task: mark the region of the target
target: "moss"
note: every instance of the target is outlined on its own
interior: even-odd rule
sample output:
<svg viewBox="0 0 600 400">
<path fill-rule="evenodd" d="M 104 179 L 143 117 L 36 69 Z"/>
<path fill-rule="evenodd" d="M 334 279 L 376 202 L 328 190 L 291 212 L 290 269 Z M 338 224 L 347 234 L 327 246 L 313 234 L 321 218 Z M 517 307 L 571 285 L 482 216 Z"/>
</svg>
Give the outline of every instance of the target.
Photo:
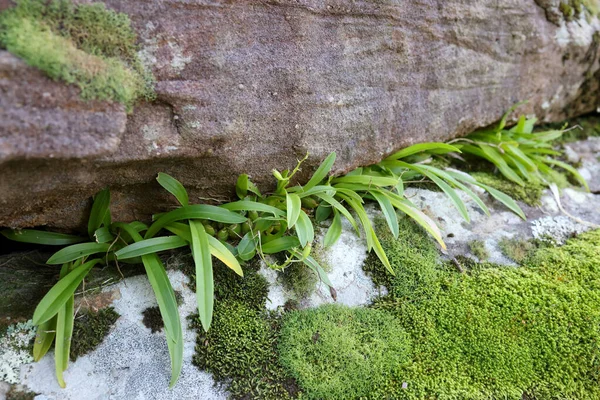
<svg viewBox="0 0 600 400">
<path fill-rule="evenodd" d="M 502 253 L 507 257 L 520 264 L 535 251 L 538 246 L 534 241 L 515 238 L 512 239 L 504 238 L 499 241 L 498 245 Z"/>
<path fill-rule="evenodd" d="M 6 400 L 34 400 L 37 395 L 36 393 L 29 391 L 25 391 L 18 389 L 13 386 L 7 394 L 6 392 Z"/>
<path fill-rule="evenodd" d="M 214 374 L 216 380 L 231 381 L 228 390 L 233 398 L 280 399 L 289 398 L 297 390 L 294 382 L 286 376 L 277 358 L 275 350 L 278 340 L 278 319 L 262 311 L 236 300 L 227 300 L 216 303 L 211 327 L 208 332 L 202 332 L 199 320 L 195 318 L 193 323 L 199 332 L 195 355 L 193 359 L 194 364 Z"/>
<path fill-rule="evenodd" d="M 24 59 L 26 63 L 41 70 L 53 79 L 76 85 L 80 88 L 82 98 L 114 101 L 124 104 L 130 112 L 134 103 L 139 98 L 153 99 L 152 82 L 152 77 L 143 67 L 137 55 L 136 36 L 126 15 L 106 9 L 103 3 L 82 4 L 76 5 L 66 0 L 54 0 L 49 3 L 43 0 L 17 0 L 15 7 L 6 10 L 0 14 L 0 45 L 12 53 Z"/>
<path fill-rule="evenodd" d="M 363 268 L 371 277 L 376 286 L 385 286 L 394 297 L 415 299 L 430 296 L 429 290 L 432 282 L 436 280 L 441 267 L 438 251 L 436 246 L 426 232 L 411 219 L 406 217 L 399 217 L 399 236 L 396 240 L 387 227 L 385 221 L 381 218 L 375 219 L 375 226 L 376 232 L 396 275 L 392 276 L 385 268 L 377 256 L 371 252 L 364 263 Z"/>
<path fill-rule="evenodd" d="M 292 313 L 284 319 L 280 348 L 282 360 L 308 397 L 323 398 L 474 399 L 595 399 L 600 397 L 600 310 L 600 231 L 593 231 L 570 240 L 563 247 L 531 249 L 520 268 L 495 267 L 492 263 L 483 268 L 470 268 L 470 273 L 462 274 L 423 263 L 425 270 L 433 271 L 426 280 L 407 267 L 405 291 L 391 291 L 389 295 L 376 301 L 373 308 L 393 318 L 396 332 L 407 332 L 402 342 L 411 347 L 385 351 L 386 361 L 398 357 L 398 362 L 387 361 L 396 366 L 385 372 L 360 373 L 344 369 L 345 364 L 361 371 L 380 365 L 369 357 L 348 361 L 362 345 L 361 341 L 400 341 L 392 332 L 378 330 L 382 325 L 368 319 L 358 324 L 352 310 L 334 307 Z M 392 254 L 407 246 L 387 240 L 383 247 Z M 401 272 L 405 265 L 401 257 L 391 261 L 395 271 Z M 355 325 L 362 325 L 363 336 L 354 333 Z M 405 293 L 411 286 L 418 292 L 412 295 Z M 318 343 L 325 337 L 334 337 L 331 342 Z M 387 280 L 394 286 L 396 277 Z M 406 240 L 414 240 L 410 234 Z"/>
<path fill-rule="evenodd" d="M 112 327 L 120 315 L 111 307 L 94 312 L 89 311 L 77 316 L 74 323 L 74 327 L 70 352 L 70 358 L 74 361 L 79 357 L 92 351 L 101 343 Z"/>
<path fill-rule="evenodd" d="M 304 298 L 311 294 L 314 290 L 318 281 L 318 277 L 316 273 L 303 264 L 297 263 L 293 263 L 284 269 L 280 275 L 281 281 L 285 289 L 293 293 L 296 298 Z"/>
<path fill-rule="evenodd" d="M 523 187 L 501 176 L 486 172 L 475 172 L 470 174 L 479 182 L 501 191 L 516 200 L 519 200 L 531 206 L 536 206 L 541 204 L 541 198 L 545 187 L 542 183 L 536 182 L 527 182 L 527 186 Z"/>
<path fill-rule="evenodd" d="M 164 322 L 161 315 L 160 310 L 158 306 L 150 307 L 145 309 L 142 313 L 143 318 L 142 321 L 145 326 L 150 329 L 152 333 L 159 332 L 164 328 Z"/>
<path fill-rule="evenodd" d="M 468 243 L 468 244 L 471 254 L 476 257 L 480 261 L 486 261 L 489 257 L 490 256 L 484 242 L 480 240 L 474 240 Z"/>
<path fill-rule="evenodd" d="M 319 308 L 293 312 L 287 315 L 284 319 L 279 348 L 281 361 L 304 389 L 303 397 L 311 399 L 374 398 L 386 398 L 389 393 L 400 390 L 402 382 L 396 379 L 396 370 L 410 360 L 410 340 L 402 327 L 395 318 L 388 314 L 377 310 L 361 308 L 350 308 L 333 305 L 326 305 Z"/>
</svg>

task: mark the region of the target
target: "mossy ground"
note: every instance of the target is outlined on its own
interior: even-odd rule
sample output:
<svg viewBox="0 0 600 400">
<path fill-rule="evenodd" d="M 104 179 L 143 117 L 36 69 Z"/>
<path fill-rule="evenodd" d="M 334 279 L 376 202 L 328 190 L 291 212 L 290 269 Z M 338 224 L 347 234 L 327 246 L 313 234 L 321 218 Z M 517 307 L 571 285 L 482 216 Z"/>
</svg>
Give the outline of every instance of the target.
<svg viewBox="0 0 600 400">
<path fill-rule="evenodd" d="M 23 59 L 26 63 L 41 70 L 53 79 L 76 85 L 81 89 L 81 96 L 85 99 L 107 100 L 122 103 L 130 110 L 137 99 L 142 97 L 149 99 L 153 98 L 152 77 L 143 67 L 137 55 L 136 35 L 131 26 L 127 15 L 106 9 L 103 3 L 80 4 L 76 5 L 67 0 L 53 0 L 49 2 L 42 0 L 16 0 L 16 6 L 0 13 L 0 46 Z"/>
<path fill-rule="evenodd" d="M 480 240 L 474 240 L 468 243 L 468 244 L 471 254 L 476 257 L 481 262 L 482 262 L 486 261 L 489 257 L 490 256 L 488 251 L 485 246 L 485 242 L 484 242 Z"/>
<path fill-rule="evenodd" d="M 277 357 L 276 348 L 279 338 L 279 316 L 265 311 L 269 283 L 258 273 L 258 264 L 250 263 L 244 266 L 244 278 L 239 277 L 228 268 L 220 263 L 215 263 L 214 270 L 215 292 L 215 305 L 212 323 L 208 332 L 204 332 L 197 316 L 191 317 L 191 323 L 198 331 L 196 351 L 193 361 L 197 366 L 214 374 L 217 380 L 230 382 L 228 390 L 233 398 L 258 399 L 283 399 L 292 397 L 298 391 L 295 382 L 286 375 Z"/>
<path fill-rule="evenodd" d="M 398 276 L 383 276 L 385 269 L 372 258 L 365 266 L 375 279 L 388 284 L 390 295 L 377 300 L 372 307 L 392 318 L 399 328 L 388 331 L 376 330 L 383 325 L 367 320 L 354 330 L 354 315 L 365 310 L 326 307 L 316 310 L 294 312 L 284 319 L 280 345 L 281 359 L 309 398 L 488 399 L 600 399 L 600 290 L 600 231 L 589 232 L 571 240 L 559 248 L 524 248 L 521 268 L 496 267 L 492 264 L 460 274 L 436 260 L 427 244 L 414 251 L 415 246 L 429 241 L 418 229 L 412 229 L 396 242 L 384 236 L 382 243 Z M 378 339 L 389 343 L 404 342 L 406 346 L 393 358 L 389 350 L 379 358 L 367 357 L 354 365 L 362 372 L 351 375 L 343 368 L 331 368 L 345 363 L 350 352 L 344 345 L 350 341 L 353 352 Z M 373 359 L 384 360 L 394 366 L 380 378 L 379 361 L 372 363 Z M 334 340 L 324 349 L 320 337 L 341 337 L 339 345 Z M 372 388 L 367 394 L 362 388 Z M 316 331 L 320 340 L 314 341 Z"/>
<path fill-rule="evenodd" d="M 507 179 L 498 174 L 494 174 L 490 172 L 474 172 L 470 174 L 479 182 L 492 187 L 508 195 L 512 198 L 523 202 L 531 206 L 536 206 L 540 205 L 545 185 L 538 182 L 527 182 L 527 186 L 523 187 L 518 184 Z"/>
<path fill-rule="evenodd" d="M 95 349 L 103 340 L 119 317 L 119 314 L 111 307 L 94 312 L 88 311 L 75 317 L 74 326 L 70 351 L 70 357 L 73 362 L 79 357 Z"/>
</svg>

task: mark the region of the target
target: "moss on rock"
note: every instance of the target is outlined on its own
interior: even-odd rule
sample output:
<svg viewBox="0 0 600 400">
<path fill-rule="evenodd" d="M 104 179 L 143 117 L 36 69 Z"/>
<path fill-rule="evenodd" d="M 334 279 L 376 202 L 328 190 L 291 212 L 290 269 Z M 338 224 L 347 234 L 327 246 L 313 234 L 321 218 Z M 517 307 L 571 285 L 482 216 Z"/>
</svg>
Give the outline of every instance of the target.
<svg viewBox="0 0 600 400">
<path fill-rule="evenodd" d="M 131 26 L 127 15 L 106 9 L 103 3 L 81 4 L 76 5 L 67 0 L 53 0 L 49 3 L 43 0 L 17 0 L 15 7 L 6 10 L 0 14 L 0 46 L 20 57 L 28 64 L 41 70 L 53 79 L 76 85 L 80 88 L 82 98 L 113 101 L 124 104 L 130 112 L 136 100 L 140 98 L 153 99 L 153 78 L 143 67 L 137 55 L 136 35 Z"/>
<path fill-rule="evenodd" d="M 95 349 L 104 339 L 108 334 L 120 315 L 111 307 L 94 312 L 89 311 L 77 316 L 75 320 L 70 351 L 70 357 L 73 362 L 79 357 L 88 353 Z"/>
<path fill-rule="evenodd" d="M 501 176 L 486 172 L 475 172 L 471 174 L 478 182 L 492 187 L 508 195 L 513 199 L 522 201 L 531 206 L 535 206 L 540 205 L 541 199 L 545 186 L 540 182 L 527 182 L 527 186 L 523 187 Z"/>
<path fill-rule="evenodd" d="M 303 398 L 314 399 L 377 398 L 387 398 L 390 394 L 401 391 L 402 382 L 397 379 L 397 370 L 404 364 L 410 361 L 410 340 L 403 328 L 393 316 L 377 310 L 362 308 L 351 308 L 333 305 L 327 305 L 314 309 L 292 312 L 285 316 L 279 348 L 281 361 L 304 389 Z"/>
<path fill-rule="evenodd" d="M 404 339 L 378 329 L 382 325 L 368 319 L 359 324 L 351 311 L 336 307 L 294 312 L 284 319 L 281 347 L 281 360 L 297 379 L 303 391 L 313 398 L 330 398 L 469 399 L 554 399 L 595 399 L 600 397 L 600 345 L 600 231 L 593 231 L 570 240 L 563 247 L 527 249 L 522 268 L 493 267 L 472 268 L 464 275 L 439 267 L 419 256 L 427 278 L 413 271 L 414 266 L 399 257 L 392 260 L 393 269 L 406 281 L 397 291 L 397 278 L 386 279 L 392 285 L 389 296 L 377 300 L 373 307 L 392 319 L 398 326 L 394 332 L 407 332 Z M 397 367 L 384 374 L 347 372 L 341 365 L 349 364 L 358 369 L 371 368 L 372 356 L 350 363 L 346 359 L 362 346 L 361 341 L 402 341 L 404 346 L 394 354 L 401 359 L 406 354 L 411 354 L 408 360 L 394 363 Z M 382 243 L 389 254 L 406 254 L 417 239 L 409 235 L 398 244 L 388 239 Z M 325 337 L 341 338 L 331 343 L 332 352 L 317 343 Z M 358 342 L 347 348 L 345 343 L 347 336 Z M 386 360 L 394 356 L 393 351 L 385 351 Z M 364 335 L 353 334 L 356 324 Z M 385 270 L 382 265 L 375 276 Z M 413 287 L 415 294 L 407 293 Z M 366 394 L 362 388 L 371 388 Z"/>
</svg>

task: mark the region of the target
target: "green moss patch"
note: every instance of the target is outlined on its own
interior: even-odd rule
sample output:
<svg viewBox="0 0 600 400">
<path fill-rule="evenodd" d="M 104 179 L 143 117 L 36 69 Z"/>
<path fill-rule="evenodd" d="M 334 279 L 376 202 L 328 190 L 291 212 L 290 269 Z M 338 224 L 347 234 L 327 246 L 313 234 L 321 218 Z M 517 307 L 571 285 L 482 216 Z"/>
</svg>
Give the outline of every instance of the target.
<svg viewBox="0 0 600 400">
<path fill-rule="evenodd" d="M 294 312 L 284 319 L 280 346 L 281 359 L 309 398 L 488 399 L 600 399 L 600 230 L 581 235 L 559 248 L 526 249 L 521 268 L 494 267 L 470 269 L 468 273 L 461 274 L 427 261 L 422 248 L 417 257 L 427 274 L 419 274 L 401 255 L 393 259 L 394 270 L 407 282 L 400 286 L 394 277 L 386 279 L 391 286 L 390 295 L 377 300 L 372 310 L 331 307 Z M 387 240 L 383 244 L 388 254 L 407 254 L 413 244 L 423 240 L 423 236 L 411 238 L 401 238 L 399 245 Z M 398 346 L 396 350 L 377 351 L 372 355 L 363 349 L 371 343 L 380 341 Z M 388 323 L 365 317 L 361 320 L 356 313 L 378 310 Z M 383 329 L 387 323 L 395 329 Z"/>
<path fill-rule="evenodd" d="M 535 206 L 540 205 L 542 195 L 545 187 L 542 183 L 532 182 L 527 182 L 527 186 L 523 187 L 513 182 L 508 180 L 501 176 L 486 172 L 475 172 L 470 174 L 479 182 L 492 187 L 508 195 L 514 199 L 519 200 L 531 206 Z"/>
<path fill-rule="evenodd" d="M 468 243 L 468 244 L 470 251 L 473 256 L 477 257 L 478 260 L 482 262 L 487 260 L 490 256 L 484 242 L 480 240 L 474 240 Z"/>
<path fill-rule="evenodd" d="M 106 9 L 103 3 L 82 4 L 76 5 L 66 0 L 54 0 L 49 3 L 43 0 L 17 0 L 15 7 L 6 10 L 0 14 L 0 46 L 23 59 L 30 65 L 41 70 L 53 79 L 76 85 L 81 89 L 81 96 L 85 99 L 107 100 L 122 103 L 130 112 L 136 100 L 140 98 L 153 99 L 152 77 L 143 67 L 137 55 L 136 35 L 131 26 L 127 15 Z"/>
<path fill-rule="evenodd" d="M 94 312 L 89 311 L 76 316 L 72 338 L 70 353 L 71 360 L 74 361 L 79 357 L 92 351 L 102 342 L 113 326 L 120 315 L 111 307 Z"/>
</svg>

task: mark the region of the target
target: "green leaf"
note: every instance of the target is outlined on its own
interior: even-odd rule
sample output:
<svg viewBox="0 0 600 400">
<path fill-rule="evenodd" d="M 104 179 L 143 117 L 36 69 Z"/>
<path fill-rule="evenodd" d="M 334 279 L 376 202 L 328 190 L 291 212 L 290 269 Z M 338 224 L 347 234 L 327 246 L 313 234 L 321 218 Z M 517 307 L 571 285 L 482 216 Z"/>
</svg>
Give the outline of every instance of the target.
<svg viewBox="0 0 600 400">
<path fill-rule="evenodd" d="M 188 206 L 183 206 L 177 209 L 161 215 L 149 228 L 145 235 L 146 238 L 150 238 L 157 234 L 164 227 L 169 224 L 180 220 L 197 219 L 206 219 L 227 224 L 242 223 L 246 221 L 246 218 L 240 215 L 221 207 L 209 205 L 190 205 Z"/>
<path fill-rule="evenodd" d="M 214 287 L 212 261 L 206 232 L 201 222 L 197 221 L 190 221 L 191 243 L 192 253 L 196 269 L 196 296 L 200 321 L 205 332 L 209 330 L 212 319 L 214 300 Z"/>
<path fill-rule="evenodd" d="M 495 165 L 506 178 L 522 186 L 526 185 L 521 178 L 511 169 L 496 148 L 485 144 L 479 144 L 479 148 L 469 145 L 465 145 L 462 149 L 473 154 L 487 159 Z"/>
<path fill-rule="evenodd" d="M 380 242 L 379 241 L 375 232 L 372 226 L 370 230 L 370 234 L 372 237 L 373 245 L 373 249 L 378 257 L 382 263 L 390 273 L 390 274 L 395 275 L 395 273 Z"/>
<path fill-rule="evenodd" d="M 557 166 L 564 169 L 574 175 L 578 182 L 589 192 L 590 190 L 588 185 L 585 179 L 575 168 L 568 164 L 564 162 L 554 159 L 549 158 L 543 159 L 539 159 L 551 165 Z"/>
<path fill-rule="evenodd" d="M 275 207 L 265 204 L 253 201 L 245 200 L 235 201 L 237 202 L 227 203 L 220 206 L 221 208 L 232 211 L 248 211 L 267 212 L 279 217 L 285 217 L 285 213 L 281 210 Z M 241 222 L 245 222 L 245 220 Z"/>
<path fill-rule="evenodd" d="M 243 237 L 239 243 L 237 249 L 238 257 L 243 260 L 247 261 L 251 259 L 255 256 L 256 252 L 256 243 L 253 237 L 252 232 L 247 232 Z"/>
<path fill-rule="evenodd" d="M 171 362 L 171 368 L 172 372 L 169 387 L 171 390 L 176 384 L 182 369 L 183 361 L 183 357 L 184 343 L 182 335 L 183 335 L 180 328 L 178 340 L 174 340 L 168 337 L 166 338 Z"/>
<path fill-rule="evenodd" d="M 378 202 L 390 229 L 395 238 L 398 238 L 399 234 L 399 230 L 398 221 L 397 217 L 396 212 L 390 200 L 386 196 L 381 193 L 377 191 L 372 191 L 370 192 L 377 201 Z"/>
<path fill-rule="evenodd" d="M 96 230 L 93 236 L 94 237 L 96 242 L 99 243 L 108 243 L 114 241 L 114 237 L 111 233 L 108 227 L 104 226 L 102 226 Z"/>
<path fill-rule="evenodd" d="M 312 223 L 306 213 L 302 209 L 299 214 L 298 220 L 295 226 L 296 232 L 301 245 L 304 247 L 310 243 L 314 240 L 314 229 Z"/>
<path fill-rule="evenodd" d="M 335 178 L 331 183 L 350 183 L 361 184 L 371 186 L 377 186 L 384 187 L 391 186 L 395 187 L 398 183 L 398 178 L 379 177 L 360 175 L 360 176 L 346 176 Z"/>
<path fill-rule="evenodd" d="M 328 219 L 330 216 L 332 212 L 332 207 L 328 205 L 322 204 L 321 204 L 316 208 L 315 215 L 315 220 L 318 222 L 322 222 Z"/>
<path fill-rule="evenodd" d="M 110 204 L 110 193 L 108 189 L 104 189 L 95 196 L 93 204 L 88 222 L 88 234 L 91 239 L 94 233 L 102 224 L 106 225 L 106 219 L 110 224 L 110 212 L 109 208 Z"/>
<path fill-rule="evenodd" d="M 73 331 L 74 309 L 74 296 L 70 295 L 65 303 L 60 308 L 57 314 L 56 325 L 55 358 L 55 368 L 58 382 L 61 388 L 65 388 L 66 386 L 63 376 L 63 372 L 67 369 L 69 357 L 71 339 Z"/>
<path fill-rule="evenodd" d="M 81 242 L 88 239 L 82 237 L 71 235 L 30 229 L 18 230 L 4 229 L 0 233 L 8 239 L 19 242 L 30 243 L 45 245 L 67 245 Z"/>
<path fill-rule="evenodd" d="M 238 261 L 229 249 L 217 239 L 209 235 L 208 238 L 211 254 L 217 258 L 236 273 L 240 276 L 243 276 L 243 271 Z M 191 233 L 188 225 L 181 223 L 173 222 L 164 228 L 168 230 L 182 238 L 184 240 L 191 243 Z"/>
<path fill-rule="evenodd" d="M 261 251 L 265 254 L 273 254 L 287 250 L 289 250 L 300 246 L 300 242 L 297 237 L 293 236 L 284 236 L 261 245 Z"/>
<path fill-rule="evenodd" d="M 339 238 L 341 234 L 342 230 L 341 218 L 338 212 L 334 210 L 334 217 L 330 226 L 324 238 L 323 245 L 326 248 L 332 246 Z"/>
<path fill-rule="evenodd" d="M 188 194 L 186 190 L 182 184 L 176 179 L 165 173 L 159 172 L 156 179 L 161 186 L 174 196 L 182 206 L 187 206 L 189 202 Z"/>
<path fill-rule="evenodd" d="M 38 362 L 48 351 L 54 341 L 56 330 L 56 315 L 50 319 L 37 327 L 36 335 L 34 343 L 33 352 L 34 361 Z"/>
<path fill-rule="evenodd" d="M 416 144 L 403 149 L 385 158 L 385 160 L 396 160 L 407 157 L 414 154 L 434 150 L 438 154 L 442 154 L 450 152 L 454 152 L 461 153 L 460 149 L 454 146 L 443 143 L 438 143 L 434 142 L 432 143 L 426 143 Z"/>
<path fill-rule="evenodd" d="M 331 152 L 320 165 L 311 178 L 303 188 L 304 192 L 305 191 L 309 190 L 319 184 L 322 180 L 326 178 L 330 171 L 335 161 L 336 157 L 336 152 Z"/>
<path fill-rule="evenodd" d="M 476 184 L 484 189 L 497 200 L 504 204 L 507 207 L 514 212 L 524 220 L 526 220 L 526 216 L 522 210 L 514 200 L 509 196 L 489 186 L 477 182 Z"/>
<path fill-rule="evenodd" d="M 96 259 L 87 262 L 75 268 L 55 284 L 42 299 L 37 306 L 32 319 L 34 325 L 40 325 L 54 317 L 74 293 L 77 288 L 94 265 L 98 264 L 100 260 Z"/>
<path fill-rule="evenodd" d="M 247 174 L 240 174 L 238 178 L 236 184 L 236 192 L 237 196 L 241 199 L 243 199 L 247 196 L 248 190 L 248 183 L 249 179 Z"/>
<path fill-rule="evenodd" d="M 325 202 L 331 205 L 347 219 L 358 233 L 359 231 L 358 226 L 355 220 L 346 208 L 339 202 L 333 197 L 323 193 L 321 193 L 316 195 L 320 198 Z"/>
<path fill-rule="evenodd" d="M 301 207 L 301 200 L 299 196 L 295 194 L 291 193 L 287 193 L 286 196 L 287 218 L 287 223 L 289 228 L 292 228 L 296 223 L 302 210 Z"/>
<path fill-rule="evenodd" d="M 63 264 L 80 258 L 99 253 L 107 253 L 110 248 L 110 244 L 106 243 L 94 243 L 84 243 L 72 245 L 64 248 L 55 253 L 47 260 L 47 264 L 55 265 L 56 264 Z"/>
<path fill-rule="evenodd" d="M 115 254 L 119 260 L 128 259 L 141 256 L 146 254 L 157 253 L 161 251 L 169 250 L 186 246 L 189 244 L 186 241 L 178 236 L 165 236 L 163 237 L 158 237 L 139 241 L 131 244 L 115 252 Z"/>
</svg>

